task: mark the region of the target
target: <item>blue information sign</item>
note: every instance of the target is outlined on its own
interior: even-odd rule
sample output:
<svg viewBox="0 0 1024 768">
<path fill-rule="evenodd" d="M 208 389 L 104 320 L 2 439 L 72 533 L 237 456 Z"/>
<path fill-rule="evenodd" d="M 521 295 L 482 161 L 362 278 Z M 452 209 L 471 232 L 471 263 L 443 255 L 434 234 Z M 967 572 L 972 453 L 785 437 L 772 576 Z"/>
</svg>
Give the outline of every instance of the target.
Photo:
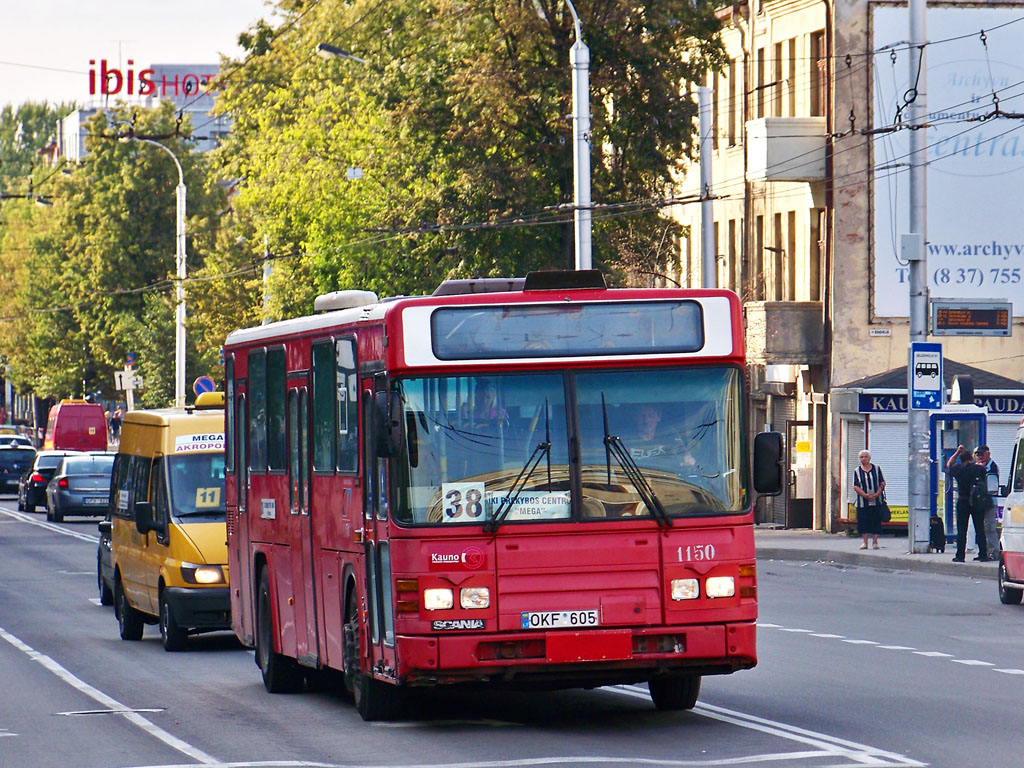
<svg viewBox="0 0 1024 768">
<path fill-rule="evenodd" d="M 208 376 L 200 376 L 195 379 L 193 386 L 193 391 L 197 396 L 200 394 L 215 391 L 215 382 Z"/>
<path fill-rule="evenodd" d="M 910 379 L 912 386 L 911 409 L 933 410 L 942 408 L 943 383 L 942 368 L 942 343 L 915 342 L 911 344 L 910 366 Z"/>
</svg>

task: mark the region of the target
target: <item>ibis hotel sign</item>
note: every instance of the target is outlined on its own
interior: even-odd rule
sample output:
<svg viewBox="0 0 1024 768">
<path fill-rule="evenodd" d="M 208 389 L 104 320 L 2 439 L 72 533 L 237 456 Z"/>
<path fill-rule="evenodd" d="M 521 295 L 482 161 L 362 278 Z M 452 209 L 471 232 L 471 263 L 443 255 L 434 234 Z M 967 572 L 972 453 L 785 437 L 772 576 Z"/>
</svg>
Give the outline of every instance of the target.
<svg viewBox="0 0 1024 768">
<path fill-rule="evenodd" d="M 105 59 L 90 59 L 88 77 L 89 95 L 119 96 L 128 99 L 135 97 L 148 97 L 171 101 L 180 107 L 188 106 L 191 110 L 204 110 L 212 106 L 212 99 L 207 90 L 210 82 L 219 72 L 219 64 L 153 64 L 145 68 L 137 67 L 133 59 L 128 59 L 123 67 L 114 66 Z"/>
</svg>

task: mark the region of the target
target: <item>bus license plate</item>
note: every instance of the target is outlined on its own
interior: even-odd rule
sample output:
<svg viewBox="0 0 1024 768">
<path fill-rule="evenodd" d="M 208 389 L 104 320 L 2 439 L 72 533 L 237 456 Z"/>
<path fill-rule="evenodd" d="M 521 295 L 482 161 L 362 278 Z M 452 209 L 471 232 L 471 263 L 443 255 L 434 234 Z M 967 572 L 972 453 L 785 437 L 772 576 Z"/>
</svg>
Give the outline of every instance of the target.
<svg viewBox="0 0 1024 768">
<path fill-rule="evenodd" d="M 576 611 L 521 612 L 521 625 L 523 629 L 534 629 L 567 628 L 599 626 L 598 610 L 580 610 Z"/>
</svg>

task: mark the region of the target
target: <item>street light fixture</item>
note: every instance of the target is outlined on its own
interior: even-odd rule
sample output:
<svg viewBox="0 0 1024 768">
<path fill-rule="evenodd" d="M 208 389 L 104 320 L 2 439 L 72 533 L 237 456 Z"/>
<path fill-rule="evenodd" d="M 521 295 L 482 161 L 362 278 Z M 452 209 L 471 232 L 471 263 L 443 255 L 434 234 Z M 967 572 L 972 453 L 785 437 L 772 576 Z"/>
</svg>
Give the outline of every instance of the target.
<svg viewBox="0 0 1024 768">
<path fill-rule="evenodd" d="M 118 139 L 124 143 L 134 140 L 155 146 L 167 153 L 173 161 L 178 172 L 179 182 L 176 188 L 176 271 L 177 275 L 176 294 L 175 347 L 175 407 L 185 407 L 185 386 L 186 306 L 184 284 L 187 276 L 186 265 L 186 240 L 185 227 L 186 205 L 186 189 L 182 167 L 173 152 L 166 146 L 156 141 L 128 134 Z"/>
<path fill-rule="evenodd" d="M 335 46 L 325 43 L 318 43 L 315 50 L 317 55 L 324 59 L 342 58 L 351 60 L 361 64 L 367 64 L 366 60 L 360 57 L 354 55 Z"/>
</svg>

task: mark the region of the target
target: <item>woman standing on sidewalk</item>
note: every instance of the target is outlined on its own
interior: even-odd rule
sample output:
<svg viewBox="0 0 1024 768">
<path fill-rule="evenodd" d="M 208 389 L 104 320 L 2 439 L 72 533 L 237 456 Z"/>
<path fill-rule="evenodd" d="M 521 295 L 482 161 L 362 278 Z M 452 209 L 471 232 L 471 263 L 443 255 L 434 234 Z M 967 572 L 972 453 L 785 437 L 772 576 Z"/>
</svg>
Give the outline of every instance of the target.
<svg viewBox="0 0 1024 768">
<path fill-rule="evenodd" d="M 881 468 L 871 463 L 871 454 L 867 449 L 859 452 L 860 467 L 854 472 L 854 490 L 857 494 L 856 507 L 858 533 L 862 536 L 863 542 L 860 548 L 867 549 L 869 534 L 872 538 L 872 547 L 879 550 L 878 535 L 882 532 L 880 502 L 885 486 L 885 480 Z"/>
</svg>

